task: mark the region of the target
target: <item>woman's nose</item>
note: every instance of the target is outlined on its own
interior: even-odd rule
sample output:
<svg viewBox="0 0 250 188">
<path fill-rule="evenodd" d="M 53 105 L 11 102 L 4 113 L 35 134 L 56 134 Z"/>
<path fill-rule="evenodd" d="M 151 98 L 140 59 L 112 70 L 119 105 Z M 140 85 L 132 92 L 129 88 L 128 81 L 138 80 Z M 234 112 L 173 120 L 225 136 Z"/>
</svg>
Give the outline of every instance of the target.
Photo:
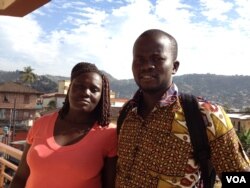
<svg viewBox="0 0 250 188">
<path fill-rule="evenodd" d="M 90 90 L 88 89 L 83 89 L 85 90 L 81 90 L 83 91 L 81 92 L 83 96 L 90 96 Z"/>
</svg>

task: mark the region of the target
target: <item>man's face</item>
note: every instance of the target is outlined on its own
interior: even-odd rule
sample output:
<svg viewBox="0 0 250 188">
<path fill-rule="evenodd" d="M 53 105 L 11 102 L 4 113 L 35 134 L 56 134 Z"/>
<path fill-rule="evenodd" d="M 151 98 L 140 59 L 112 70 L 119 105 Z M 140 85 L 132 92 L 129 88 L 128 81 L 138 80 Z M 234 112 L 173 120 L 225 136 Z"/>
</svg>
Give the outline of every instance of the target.
<svg viewBox="0 0 250 188">
<path fill-rule="evenodd" d="M 133 58 L 132 69 L 135 81 L 140 88 L 144 91 L 163 91 L 167 89 L 172 83 L 172 74 L 176 73 L 178 66 L 176 68 L 174 65 L 174 61 L 172 53 L 171 44 L 168 38 L 160 36 L 148 37 L 143 36 L 137 40 L 134 46 L 133 53 Z"/>
<path fill-rule="evenodd" d="M 89 113 L 93 111 L 95 109 L 99 102 L 101 97 L 102 91 L 102 79 L 100 75 L 96 73 L 92 72 L 88 72 L 90 73 L 84 73 L 78 76 L 74 79 L 73 80 L 70 87 L 69 94 L 70 109 L 72 109 L 78 111 L 83 111 Z"/>
</svg>

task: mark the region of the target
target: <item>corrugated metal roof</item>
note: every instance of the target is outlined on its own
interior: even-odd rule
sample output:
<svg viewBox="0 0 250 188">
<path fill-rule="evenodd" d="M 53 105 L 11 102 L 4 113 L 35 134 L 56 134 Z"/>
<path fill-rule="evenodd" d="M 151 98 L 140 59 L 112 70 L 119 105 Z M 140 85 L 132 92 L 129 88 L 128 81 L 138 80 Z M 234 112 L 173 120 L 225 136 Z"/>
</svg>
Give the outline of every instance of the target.
<svg viewBox="0 0 250 188">
<path fill-rule="evenodd" d="M 228 113 L 228 116 L 231 118 L 243 120 L 250 120 L 250 115 L 248 114 L 234 113 Z"/>
<path fill-rule="evenodd" d="M 23 93 L 38 94 L 42 94 L 42 92 L 40 92 L 30 87 L 26 86 L 23 84 L 15 82 L 6 82 L 2 84 L 0 84 L 0 92 L 5 93 L 3 92 L 14 93 Z"/>
</svg>

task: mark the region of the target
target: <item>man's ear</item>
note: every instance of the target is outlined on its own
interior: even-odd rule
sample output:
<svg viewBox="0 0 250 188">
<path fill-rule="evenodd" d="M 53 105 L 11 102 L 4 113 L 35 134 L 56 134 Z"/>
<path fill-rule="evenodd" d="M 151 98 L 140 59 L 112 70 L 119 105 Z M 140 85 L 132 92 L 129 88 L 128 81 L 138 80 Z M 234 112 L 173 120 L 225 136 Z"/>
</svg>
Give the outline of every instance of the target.
<svg viewBox="0 0 250 188">
<path fill-rule="evenodd" d="M 175 60 L 177 61 L 174 61 L 173 65 L 173 69 L 172 73 L 173 75 L 176 74 L 176 73 L 178 70 L 180 64 L 179 61 Z"/>
</svg>

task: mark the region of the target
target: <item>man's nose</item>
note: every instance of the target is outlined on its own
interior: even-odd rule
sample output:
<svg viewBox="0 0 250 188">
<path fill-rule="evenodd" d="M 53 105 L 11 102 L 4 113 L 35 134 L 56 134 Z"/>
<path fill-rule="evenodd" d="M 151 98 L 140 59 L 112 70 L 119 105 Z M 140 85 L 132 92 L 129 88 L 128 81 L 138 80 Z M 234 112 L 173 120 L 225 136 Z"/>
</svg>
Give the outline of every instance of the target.
<svg viewBox="0 0 250 188">
<path fill-rule="evenodd" d="M 144 70 L 151 70 L 155 68 L 155 67 L 154 63 L 150 60 L 145 60 L 141 65 L 141 69 Z"/>
</svg>

